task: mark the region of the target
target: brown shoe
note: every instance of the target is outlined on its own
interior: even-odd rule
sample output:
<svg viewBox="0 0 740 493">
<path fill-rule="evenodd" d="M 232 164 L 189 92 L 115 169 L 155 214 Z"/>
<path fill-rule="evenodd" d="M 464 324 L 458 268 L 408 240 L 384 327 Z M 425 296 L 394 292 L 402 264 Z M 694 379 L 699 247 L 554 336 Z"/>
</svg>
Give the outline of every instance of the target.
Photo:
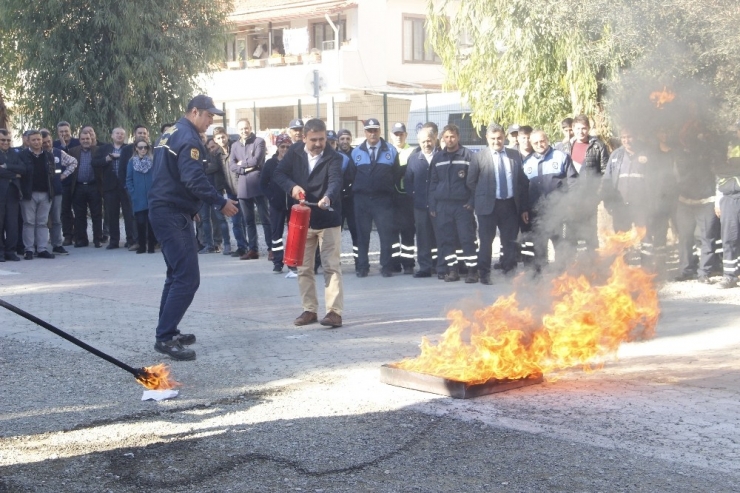
<svg viewBox="0 0 740 493">
<path fill-rule="evenodd" d="M 320 322 L 321 325 L 336 328 L 342 326 L 342 317 L 333 311 L 329 311 L 324 318 Z"/>
<path fill-rule="evenodd" d="M 258 252 L 251 250 L 240 256 L 240 260 L 246 260 L 257 259 L 260 257 L 259 256 Z"/>
<path fill-rule="evenodd" d="M 304 311 L 299 317 L 294 320 L 294 325 L 298 326 L 302 326 L 314 323 L 318 321 L 317 314 L 314 312 Z"/>
</svg>

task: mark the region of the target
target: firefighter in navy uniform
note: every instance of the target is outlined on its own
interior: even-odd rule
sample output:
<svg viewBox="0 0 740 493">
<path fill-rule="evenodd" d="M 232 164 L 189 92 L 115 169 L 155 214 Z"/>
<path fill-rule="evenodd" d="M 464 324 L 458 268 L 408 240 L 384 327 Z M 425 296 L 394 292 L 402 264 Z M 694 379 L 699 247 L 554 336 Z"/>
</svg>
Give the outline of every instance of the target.
<svg viewBox="0 0 740 493">
<path fill-rule="evenodd" d="M 392 277 L 393 213 L 393 196 L 396 182 L 401 172 L 397 150 L 380 137 L 380 125 L 378 119 L 370 118 L 364 123 L 366 141 L 351 152 L 352 159 L 348 170 L 354 195 L 355 217 L 357 226 L 358 246 L 358 257 L 356 273 L 358 277 L 367 277 L 369 270 L 368 252 L 372 223 L 375 222 L 380 240 L 380 268 L 382 277 Z"/>
<path fill-rule="evenodd" d="M 534 150 L 523 162 L 523 170 L 529 181 L 529 195 L 530 211 L 528 224 L 522 226 L 525 238 L 522 253 L 525 264 L 533 263 L 538 273 L 548 262 L 548 240 L 552 241 L 557 255 L 560 251 L 560 245 L 565 217 L 561 200 L 567 189 L 567 179 L 576 173 L 569 155 L 552 147 L 545 132 L 539 129 L 531 133 L 530 141 Z"/>
<path fill-rule="evenodd" d="M 720 159 L 714 154 L 715 149 L 697 136 L 690 135 L 685 138 L 685 150 L 678 159 L 677 166 L 678 203 L 676 216 L 679 241 L 679 276 L 674 280 L 683 281 L 696 279 L 707 284 L 711 282 L 709 278 L 717 264 L 716 248 L 720 243 L 720 224 L 714 210 L 714 205 L 716 194 L 716 178 L 711 166 Z M 700 243 L 699 259 L 695 253 L 695 231 Z"/>
<path fill-rule="evenodd" d="M 474 213 L 474 197 L 466 183 L 470 163 L 473 157 L 470 151 L 459 144 L 459 128 L 452 123 L 443 128 L 442 137 L 446 149 L 435 154 L 430 165 L 429 208 L 431 216 L 436 218 L 439 235 L 437 239 L 441 258 L 437 265 L 438 278 L 448 282 L 460 281 L 460 273 L 457 265 L 459 261 L 463 261 L 468 269 L 469 282 L 477 282 L 476 231 Z M 455 246 L 458 240 L 462 248 L 462 255 L 458 257 Z"/>
<path fill-rule="evenodd" d="M 721 235 L 723 250 L 723 278 L 718 284 L 718 288 L 725 289 L 737 286 L 738 276 L 738 260 L 740 256 L 740 122 L 736 125 L 737 137 L 728 147 L 728 156 L 726 165 L 716 170 L 717 180 L 717 193 L 715 211 L 721 219 Z"/>
<path fill-rule="evenodd" d="M 405 175 L 410 155 L 415 151 L 406 141 L 407 136 L 406 127 L 403 123 L 397 122 L 392 129 L 392 142 L 399 154 L 400 176 L 396 184 L 396 192 L 394 196 L 394 243 L 393 248 L 394 272 L 402 272 L 406 274 L 414 274 L 415 254 L 415 246 L 414 201 L 412 196 L 407 193 L 405 186 Z"/>
<path fill-rule="evenodd" d="M 167 269 L 156 331 L 156 350 L 178 360 L 194 360 L 196 355 L 194 351 L 183 346 L 193 344 L 197 338 L 191 334 L 181 334 L 178 326 L 194 297 L 199 285 L 198 249 L 193 224 L 203 201 L 230 217 L 237 213 L 236 201 L 226 199 L 217 192 L 206 176 L 202 160 L 207 155 L 199 134 L 205 132 L 213 120 L 213 115 L 224 115 L 215 106 L 211 98 L 200 94 L 189 102 L 186 114 L 161 137 L 155 150 L 152 169 L 153 181 L 148 196 L 150 221 L 156 237 L 160 243 Z"/>
<path fill-rule="evenodd" d="M 357 271 L 358 248 L 357 243 L 357 232 L 354 209 L 354 201 L 351 178 L 349 168 L 343 162 L 343 174 L 344 180 L 342 192 L 342 224 L 346 223 L 351 236 L 353 248 L 353 259 L 355 267 L 355 271 Z M 352 135 L 350 131 L 346 129 L 340 129 L 337 133 L 337 151 L 341 154 L 347 157 L 347 165 L 352 159 L 351 153 L 353 149 L 352 144 Z"/>
</svg>

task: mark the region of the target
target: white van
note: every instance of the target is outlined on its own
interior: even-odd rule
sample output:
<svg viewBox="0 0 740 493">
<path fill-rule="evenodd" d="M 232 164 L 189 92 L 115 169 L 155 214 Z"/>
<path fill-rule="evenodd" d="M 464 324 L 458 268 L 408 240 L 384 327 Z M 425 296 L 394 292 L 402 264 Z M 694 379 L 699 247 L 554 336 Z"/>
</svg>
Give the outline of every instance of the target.
<svg viewBox="0 0 740 493">
<path fill-rule="evenodd" d="M 418 132 L 426 122 L 430 121 L 437 124 L 441 133 L 444 126 L 448 124 L 456 124 L 460 129 L 460 143 L 475 153 L 486 147 L 485 126 L 474 127 L 470 118 L 471 107 L 462 98 L 460 92 L 438 93 L 412 96 L 407 127 L 408 135 L 407 142 L 413 146 L 418 145 L 417 136 Z"/>
</svg>

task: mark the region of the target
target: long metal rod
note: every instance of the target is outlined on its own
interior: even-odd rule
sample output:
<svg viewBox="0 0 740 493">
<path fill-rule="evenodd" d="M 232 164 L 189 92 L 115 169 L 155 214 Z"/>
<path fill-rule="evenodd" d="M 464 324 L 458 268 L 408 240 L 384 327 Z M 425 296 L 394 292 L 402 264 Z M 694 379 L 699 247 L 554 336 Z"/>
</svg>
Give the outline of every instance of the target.
<svg viewBox="0 0 740 493">
<path fill-rule="evenodd" d="M 50 331 L 89 352 L 125 370 L 138 377 L 142 374 L 142 369 L 135 369 L 105 353 L 85 343 L 71 335 L 19 308 L 1 299 L 0 300 L 0 306 L 5 308 Z"/>
</svg>

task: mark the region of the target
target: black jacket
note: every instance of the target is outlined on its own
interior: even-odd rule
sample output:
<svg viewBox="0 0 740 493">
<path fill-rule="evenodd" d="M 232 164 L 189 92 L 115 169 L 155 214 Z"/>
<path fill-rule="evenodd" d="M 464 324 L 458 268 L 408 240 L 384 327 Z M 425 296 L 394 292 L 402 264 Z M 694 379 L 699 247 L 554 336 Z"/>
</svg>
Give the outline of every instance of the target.
<svg viewBox="0 0 740 493">
<path fill-rule="evenodd" d="M 294 186 L 298 185 L 306 191 L 306 201 L 316 203 L 325 196 L 329 198 L 333 211 L 323 210 L 317 207 L 311 207 L 310 228 L 315 229 L 324 229 L 341 226 L 342 222 L 341 207 L 341 192 L 343 183 L 342 170 L 342 157 L 329 146 L 326 146 L 321 157 L 311 173 L 309 174 L 308 156 L 303 141 L 292 145 L 274 172 L 274 179 L 284 192 L 290 196 Z"/>
<path fill-rule="evenodd" d="M 5 200 L 6 195 L 11 187 L 15 187 L 20 197 L 21 189 L 20 179 L 17 175 L 25 176 L 26 170 L 25 166 L 20 160 L 19 155 L 14 149 L 8 149 L 7 153 L 0 151 L 0 200 Z"/>
<path fill-rule="evenodd" d="M 277 152 L 271 158 L 266 161 L 260 176 L 260 185 L 264 195 L 268 200 L 271 208 L 280 211 L 287 211 L 289 207 L 289 197 L 285 192 L 276 182 L 274 178 L 274 174 L 277 167 L 280 162 L 277 157 Z"/>
<path fill-rule="evenodd" d="M 437 203 L 441 201 L 447 201 L 464 202 L 472 207 L 474 203 L 474 197 L 466 183 L 470 164 L 473 158 L 472 154 L 465 146 L 461 146 L 455 151 L 450 153 L 446 150 L 436 153 L 431 163 L 430 168 L 429 209 L 433 212 L 437 212 Z"/>
<path fill-rule="evenodd" d="M 101 185 L 103 192 L 121 189 L 125 189 L 126 185 L 126 174 L 128 159 L 124 160 L 124 156 L 123 152 L 126 146 L 122 146 L 120 150 L 119 164 L 118 169 L 118 174 L 114 173 L 113 161 L 107 161 L 106 157 L 115 151 L 115 147 L 111 142 L 97 147 L 96 153 L 93 155 L 92 166 L 99 169 L 99 176 L 102 181 Z M 130 160 L 131 155 L 127 156 Z"/>
<path fill-rule="evenodd" d="M 30 200 L 32 192 L 33 172 L 33 155 L 31 149 L 25 149 L 20 152 L 19 159 L 26 169 L 25 174 L 22 174 L 20 182 L 21 186 L 21 200 Z M 52 153 L 48 151 L 42 151 L 43 156 L 45 157 L 48 183 L 48 191 L 50 199 L 54 197 L 54 188 L 53 181 L 55 173 L 55 168 L 54 157 Z"/>
</svg>

